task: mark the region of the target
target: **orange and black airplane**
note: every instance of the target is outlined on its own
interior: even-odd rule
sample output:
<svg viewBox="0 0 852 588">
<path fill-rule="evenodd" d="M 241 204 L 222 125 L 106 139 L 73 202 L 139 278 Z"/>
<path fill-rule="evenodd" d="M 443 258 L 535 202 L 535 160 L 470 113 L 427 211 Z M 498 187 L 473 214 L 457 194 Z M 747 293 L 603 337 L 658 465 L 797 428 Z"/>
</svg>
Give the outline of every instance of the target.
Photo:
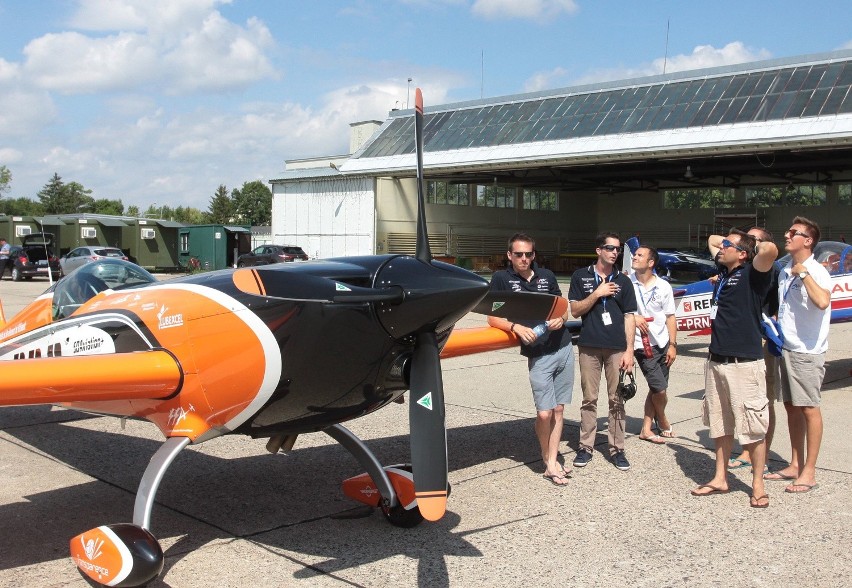
<svg viewBox="0 0 852 588">
<path fill-rule="evenodd" d="M 354 455 L 367 473 L 343 482 L 346 493 L 380 509 L 392 523 L 407 527 L 443 516 L 448 495 L 445 414 L 440 358 L 512 344 L 512 336 L 488 327 L 461 335 L 451 333 L 456 322 L 471 311 L 498 316 L 543 320 L 566 313 L 565 299 L 541 294 L 491 292 L 484 278 L 453 265 L 433 261 L 428 245 L 423 194 L 423 101 L 418 88 L 414 120 L 417 166 L 418 206 L 416 255 L 362 256 L 203 273 L 160 282 L 142 268 L 125 261 L 107 259 L 88 264 L 59 281 L 9 321 L 0 323 L 0 405 L 55 404 L 80 410 L 148 420 L 161 430 L 166 440 L 151 458 L 137 490 L 132 523 L 105 525 L 84 532 L 70 540 L 71 555 L 78 568 L 96 583 L 111 586 L 139 586 L 158 576 L 163 566 L 163 551 L 149 528 L 157 490 L 171 463 L 183 448 L 229 433 L 267 439 L 270 451 L 289 450 L 300 433 L 324 431 Z M 367 446 L 340 423 L 372 412 L 401 397 L 409 389 L 411 465 L 383 468 Z"/>
</svg>

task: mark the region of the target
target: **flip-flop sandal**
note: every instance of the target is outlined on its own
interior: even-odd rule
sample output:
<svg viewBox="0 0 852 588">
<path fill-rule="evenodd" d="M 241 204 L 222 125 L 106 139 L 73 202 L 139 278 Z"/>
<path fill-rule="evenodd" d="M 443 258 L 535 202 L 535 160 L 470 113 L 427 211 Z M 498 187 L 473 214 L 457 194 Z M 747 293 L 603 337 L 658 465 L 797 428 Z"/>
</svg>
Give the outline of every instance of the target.
<svg viewBox="0 0 852 588">
<path fill-rule="evenodd" d="M 564 476 L 552 474 L 553 475 L 543 474 L 544 478 L 549 480 L 553 485 L 558 486 L 567 486 L 567 483 L 561 483 L 556 480 L 563 480 L 567 479 Z"/>
<path fill-rule="evenodd" d="M 816 489 L 820 486 L 817 484 L 810 485 L 810 484 L 797 483 L 799 484 L 792 484 L 785 488 L 785 492 L 793 494 L 806 493 Z M 790 489 L 793 488 L 805 488 L 801 490 Z"/>
<path fill-rule="evenodd" d="M 728 469 L 731 470 L 738 469 L 746 467 L 750 467 L 752 466 L 751 462 L 746 461 L 738 458 L 730 458 L 728 462 Z"/>
<path fill-rule="evenodd" d="M 788 481 L 797 479 L 798 476 L 792 475 L 783 474 L 780 472 L 776 471 L 774 472 L 768 472 L 763 475 L 763 479 L 767 481 Z"/>
<path fill-rule="evenodd" d="M 750 506 L 754 508 L 768 508 L 769 504 L 769 499 L 768 495 L 763 495 L 758 497 L 752 496 L 750 498 Z M 761 504 L 762 499 L 766 499 L 766 504 Z"/>
<path fill-rule="evenodd" d="M 698 497 L 702 497 L 709 496 L 717 494 L 727 494 L 729 491 L 729 489 L 724 489 L 713 486 L 708 484 L 704 484 L 690 491 L 692 495 Z M 706 488 L 712 489 L 708 492 L 696 492 L 701 489 Z"/>
<path fill-rule="evenodd" d="M 673 438 L 676 436 L 675 435 L 672 428 L 668 428 L 670 429 L 660 431 L 659 436 L 665 438 Z"/>
<path fill-rule="evenodd" d="M 661 435 L 656 435 L 656 434 L 649 437 L 638 437 L 642 440 L 655 444 L 665 444 L 666 442 Z"/>
</svg>

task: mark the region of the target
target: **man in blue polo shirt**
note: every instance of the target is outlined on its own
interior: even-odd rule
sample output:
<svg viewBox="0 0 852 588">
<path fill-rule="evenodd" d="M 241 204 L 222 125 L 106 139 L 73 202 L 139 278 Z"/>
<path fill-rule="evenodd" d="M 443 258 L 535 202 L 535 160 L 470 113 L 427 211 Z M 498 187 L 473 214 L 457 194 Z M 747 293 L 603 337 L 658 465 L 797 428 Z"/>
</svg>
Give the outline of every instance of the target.
<svg viewBox="0 0 852 588">
<path fill-rule="evenodd" d="M 582 327 L 578 342 L 579 352 L 579 364 L 583 394 L 581 414 L 579 449 L 573 463 L 577 467 L 585 467 L 591 460 L 597 428 L 597 404 L 602 369 L 606 378 L 609 409 L 608 439 L 610 457 L 616 467 L 623 471 L 629 470 L 630 464 L 624 453 L 625 423 L 624 403 L 617 390 L 620 369 L 632 374 L 635 321 L 633 316 L 638 308 L 631 280 L 614 267 L 622 248 L 620 236 L 613 232 L 603 232 L 596 237 L 597 260 L 594 265 L 575 271 L 572 276 L 569 292 L 572 316 L 582 318 Z"/>
<path fill-rule="evenodd" d="M 558 447 L 561 440 L 563 425 L 564 405 L 570 404 L 572 398 L 574 371 L 574 358 L 570 332 L 564 326 L 568 315 L 549 320 L 545 323 L 532 321 L 512 321 L 496 317 L 488 317 L 489 325 L 515 334 L 521 341 L 521 354 L 528 359 L 529 377 L 537 413 L 535 428 L 545 466 L 544 477 L 557 486 L 567 485 L 568 473 L 558 461 Z M 507 256 L 511 264 L 510 269 L 497 271 L 492 277 L 491 288 L 496 291 L 535 292 L 562 296 L 554 272 L 534 265 L 535 243 L 531 237 L 523 233 L 518 233 L 509 238 Z"/>
</svg>

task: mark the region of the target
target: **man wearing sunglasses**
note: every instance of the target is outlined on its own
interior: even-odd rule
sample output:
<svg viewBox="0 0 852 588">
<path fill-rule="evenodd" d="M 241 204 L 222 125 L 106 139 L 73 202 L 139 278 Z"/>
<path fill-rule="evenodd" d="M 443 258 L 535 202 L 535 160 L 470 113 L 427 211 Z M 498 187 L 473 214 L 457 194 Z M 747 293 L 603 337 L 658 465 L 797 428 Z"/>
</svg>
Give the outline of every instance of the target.
<svg viewBox="0 0 852 588">
<path fill-rule="evenodd" d="M 539 335 L 534 329 L 542 324 L 534 321 L 512 321 L 497 317 L 488 317 L 489 325 L 515 334 L 521 342 L 521 354 L 527 358 L 530 382 L 537 413 L 535 428 L 545 466 L 544 477 L 557 486 L 567 485 L 570 469 L 566 471 L 558 461 L 558 448 L 562 437 L 564 406 L 572 401 L 574 370 L 574 358 L 570 332 L 564 328 L 568 315 L 546 321 L 546 331 Z M 509 238 L 507 256 L 511 264 L 509 269 L 495 272 L 491 281 L 491 290 L 502 291 L 533 292 L 562 295 L 555 275 L 549 270 L 534 265 L 535 243 L 531 237 L 523 233 L 518 233 Z"/>
<path fill-rule="evenodd" d="M 707 240 L 710 252 L 725 270 L 716 284 L 711 302 L 711 339 L 708 359 L 705 365 L 705 393 L 703 403 L 704 422 L 715 445 L 716 466 L 713 478 L 690 492 L 700 497 L 729 492 L 727 471 L 735 434 L 743 446 L 750 451 L 753 481 L 750 507 L 767 508 L 770 500 L 764 489 L 763 470 L 766 460 L 765 438 L 768 427 L 768 413 L 762 341 L 762 308 L 771 286 L 772 266 L 778 251 L 772 242 L 757 242 L 754 237 L 734 228 L 727 237 L 713 235 Z"/>
<path fill-rule="evenodd" d="M 637 304 L 631 280 L 614 267 L 621 250 L 621 240 L 617 232 L 603 232 L 596 237 L 597 260 L 595 264 L 574 272 L 571 279 L 569 298 L 573 316 L 582 318 L 582 327 L 578 342 L 582 395 L 579 449 L 573 463 L 577 467 L 584 467 L 592 460 L 597 428 L 597 407 L 602 370 L 606 379 L 609 408 L 608 441 L 610 458 L 616 467 L 624 472 L 631 468 L 624 452 L 625 424 L 624 403 L 617 390 L 620 370 L 633 373 L 634 320 Z"/>
<path fill-rule="evenodd" d="M 815 467 L 822 437 L 823 425 L 820 407 L 820 391 L 825 373 L 824 366 L 830 319 L 830 297 L 831 279 L 828 270 L 814 259 L 813 250 L 820 238 L 820 227 L 811 220 L 797 216 L 785 236 L 785 249 L 791 256 L 790 262 L 781 272 L 778 283 L 779 310 L 778 319 L 785 338 L 781 358 L 781 383 L 782 397 L 787 414 L 792 453 L 791 461 L 785 468 L 766 474 L 765 479 L 791 482 L 784 490 L 789 493 L 804 493 L 816 488 Z"/>
</svg>

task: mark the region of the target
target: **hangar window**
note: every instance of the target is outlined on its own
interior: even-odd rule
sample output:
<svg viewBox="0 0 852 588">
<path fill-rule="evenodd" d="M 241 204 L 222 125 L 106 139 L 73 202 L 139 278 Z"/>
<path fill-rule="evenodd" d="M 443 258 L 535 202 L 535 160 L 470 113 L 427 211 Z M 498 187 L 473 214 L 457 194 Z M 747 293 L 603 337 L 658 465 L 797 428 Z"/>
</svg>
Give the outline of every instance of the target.
<svg viewBox="0 0 852 588">
<path fill-rule="evenodd" d="M 670 209 L 718 208 L 729 208 L 733 206 L 734 198 L 734 190 L 730 188 L 683 188 L 681 189 L 669 189 L 663 190 L 663 207 Z"/>
<path fill-rule="evenodd" d="M 500 208 L 514 208 L 516 200 L 516 188 L 494 185 L 476 185 L 476 202 L 477 206 Z"/>
<path fill-rule="evenodd" d="M 527 189 L 523 189 L 523 209 L 532 210 L 537 210 L 558 211 L 558 192 L 553 190 Z"/>
<path fill-rule="evenodd" d="M 839 204 L 852 205 L 852 184 L 839 184 L 838 188 Z"/>
<path fill-rule="evenodd" d="M 826 186 L 822 184 L 812 184 L 794 185 L 790 184 L 786 186 L 767 186 L 746 188 L 746 198 L 748 206 L 761 207 L 792 206 L 820 206 L 826 203 Z"/>
<path fill-rule="evenodd" d="M 465 183 L 461 184 L 457 184 L 439 181 L 428 181 L 427 185 L 426 202 L 433 204 L 469 205 L 470 201 L 469 190 L 469 185 Z"/>
</svg>

